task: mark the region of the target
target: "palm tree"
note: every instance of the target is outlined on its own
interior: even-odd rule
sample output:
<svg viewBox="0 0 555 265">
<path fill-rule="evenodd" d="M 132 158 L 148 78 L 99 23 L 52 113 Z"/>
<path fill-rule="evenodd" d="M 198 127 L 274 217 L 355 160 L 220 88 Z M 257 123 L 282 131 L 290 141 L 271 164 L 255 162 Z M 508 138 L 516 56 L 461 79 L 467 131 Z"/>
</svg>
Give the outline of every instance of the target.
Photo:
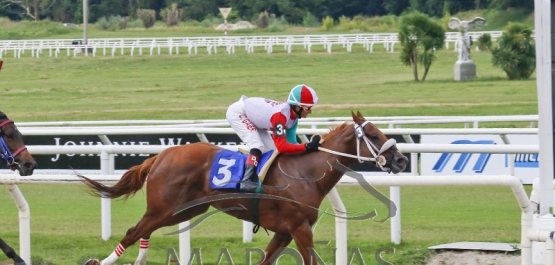
<svg viewBox="0 0 555 265">
<path fill-rule="evenodd" d="M 424 73 L 421 80 L 424 81 L 433 62 L 436 58 L 435 51 L 443 48 L 445 37 L 445 32 L 442 26 L 432 20 L 426 15 L 419 12 L 412 12 L 401 17 L 399 36 L 399 39 L 403 48 L 400 57 L 401 61 L 406 65 L 412 67 L 415 81 L 419 81 L 418 70 L 418 65 L 422 65 L 424 68 Z"/>
<path fill-rule="evenodd" d="M 502 68 L 511 80 L 520 79 L 525 79 L 530 77 L 534 71 L 536 66 L 535 43 L 532 37 L 532 30 L 526 25 L 518 23 L 509 23 L 499 40 L 498 46 L 492 50 L 492 59 L 493 65 Z"/>
</svg>

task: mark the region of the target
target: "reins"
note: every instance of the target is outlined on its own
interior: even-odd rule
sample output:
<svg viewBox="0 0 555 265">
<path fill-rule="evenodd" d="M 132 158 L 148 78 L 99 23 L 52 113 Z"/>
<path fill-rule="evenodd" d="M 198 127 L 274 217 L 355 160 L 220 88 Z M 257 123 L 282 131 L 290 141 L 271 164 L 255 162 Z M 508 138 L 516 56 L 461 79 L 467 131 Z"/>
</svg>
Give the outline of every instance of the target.
<svg viewBox="0 0 555 265">
<path fill-rule="evenodd" d="M 363 129 L 365 125 L 369 123 L 369 121 L 365 121 L 363 124 L 359 125 L 355 123 L 354 125 L 357 143 L 357 155 L 353 155 L 336 151 L 322 147 L 317 148 L 322 151 L 341 156 L 358 159 L 359 163 L 371 161 L 375 161 L 377 166 L 383 171 L 387 171 L 387 168 L 384 167 L 387 162 L 385 157 L 381 154 L 397 144 L 395 139 L 390 139 L 385 142 L 379 150 L 368 138 L 365 134 Z M 360 155 L 361 139 L 363 139 L 367 147 L 370 151 L 374 157 L 365 157 Z"/>
</svg>

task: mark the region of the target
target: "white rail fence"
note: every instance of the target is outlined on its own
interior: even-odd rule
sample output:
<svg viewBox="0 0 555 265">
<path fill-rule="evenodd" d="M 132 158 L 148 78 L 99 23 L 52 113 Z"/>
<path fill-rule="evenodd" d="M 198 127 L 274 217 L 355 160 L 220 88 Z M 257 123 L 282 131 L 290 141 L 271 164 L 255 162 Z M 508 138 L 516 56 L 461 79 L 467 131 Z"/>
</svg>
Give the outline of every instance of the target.
<svg viewBox="0 0 555 265">
<path fill-rule="evenodd" d="M 228 121 L 224 119 L 212 119 L 210 120 L 123 120 L 101 121 L 68 121 L 46 122 L 16 122 L 17 127 L 24 130 L 27 128 L 42 127 L 37 130 L 58 129 L 72 127 L 83 127 L 89 129 L 97 127 L 100 128 L 131 128 L 128 126 L 139 126 L 138 129 L 147 128 L 142 126 L 152 126 L 158 128 L 207 127 L 229 127 Z M 405 116 L 383 117 L 365 117 L 377 126 L 385 125 L 389 128 L 400 128 L 407 125 L 438 124 L 462 124 L 464 128 L 478 128 L 485 123 L 514 122 L 524 122 L 529 123 L 530 128 L 537 127 L 538 115 L 502 115 L 498 116 Z M 328 117 L 324 118 L 304 118 L 299 121 L 299 127 L 304 128 L 308 127 L 313 129 L 332 126 L 336 126 L 346 122 L 352 121 L 352 117 Z"/>
<path fill-rule="evenodd" d="M 531 225 L 525 224 L 525 220 L 531 219 L 533 213 L 530 201 L 527 197 L 523 187 L 519 180 L 513 176 L 475 176 L 462 179 L 458 176 L 399 176 L 366 176 L 365 178 L 370 184 L 378 186 L 455 186 L 459 185 L 474 186 L 484 186 L 495 185 L 511 187 L 523 212 L 523 240 L 538 241 L 547 241 L 547 237 L 541 236 L 545 232 L 532 230 Z M 75 176 L 61 175 L 49 175 L 22 177 L 10 173 L 10 175 L 0 175 L 0 183 L 6 184 L 20 210 L 20 253 L 25 260 L 30 262 L 30 217 L 28 205 L 16 184 L 23 183 L 67 183 L 79 181 Z M 528 145 L 491 146 L 475 145 L 442 145 L 404 144 L 399 144 L 398 147 L 401 152 L 416 152 L 421 153 L 442 152 L 464 153 L 468 152 L 477 153 L 497 153 L 502 154 L 511 153 L 538 153 L 538 146 Z M 168 146 L 100 146 L 95 148 L 66 146 L 58 147 L 55 153 L 75 153 L 84 152 L 101 154 L 102 176 L 92 176 L 95 180 L 104 181 L 116 181 L 120 177 L 116 175 L 109 175 L 109 153 L 157 153 Z M 346 224 L 344 219 L 336 218 L 337 251 L 336 264 L 346 264 L 347 258 Z M 102 198 L 103 229 L 102 236 L 106 241 L 109 237 L 110 223 L 106 216 L 110 217 L 110 200 Z M 189 233 L 180 236 L 180 254 L 181 260 L 188 260 L 190 253 Z M 337 213 L 345 212 L 345 208 L 334 190 L 329 197 Z M 29 146 L 29 150 L 34 154 L 50 154 L 54 151 L 52 147 L 38 146 Z M 532 250 L 524 242 L 522 251 L 523 259 L 523 264 L 532 264 L 524 262 L 524 257 L 532 254 L 526 254 Z M 392 239 L 400 234 L 400 230 L 394 230 L 392 220 Z M 395 217 L 400 218 L 400 205 Z M 228 147 L 232 150 L 238 146 Z M 532 234 L 539 236 L 535 236 L 526 237 Z M 188 224 L 182 224 L 182 228 Z"/>
<path fill-rule="evenodd" d="M 397 144 L 402 152 L 411 153 L 412 166 L 411 175 L 418 175 L 418 153 L 495 153 L 504 154 L 527 153 L 538 153 L 538 145 L 501 145 L 497 146 L 473 145 L 437 145 L 411 144 L 412 140 L 410 135 L 421 134 L 497 134 L 503 136 L 510 134 L 537 134 L 537 128 L 509 129 L 412 129 L 381 129 L 386 135 L 404 135 L 409 144 Z M 188 133 L 196 133 L 201 141 L 206 141 L 205 133 L 233 134 L 234 132 L 229 128 L 170 127 L 171 125 L 161 127 L 147 126 L 91 127 L 70 128 L 42 127 L 21 127 L 20 129 L 24 135 L 98 135 L 103 137 L 107 135 L 128 134 Z M 150 153 L 155 154 L 168 147 L 159 145 L 141 146 L 96 145 L 94 146 L 28 146 L 30 152 L 35 155 L 50 154 L 72 154 L 83 153 L 100 155 L 101 165 L 101 176 L 91 176 L 97 179 L 114 181 L 120 177 L 113 174 L 113 164 L 114 154 Z M 30 236 L 26 223 L 30 216 L 22 210 L 29 208 L 15 185 L 19 183 L 39 183 L 43 182 L 56 183 L 76 182 L 76 178 L 66 175 L 62 176 L 48 175 L 25 177 L 20 177 L 13 175 L 0 175 L 0 183 L 6 183 L 16 203 L 23 203 L 19 207 L 21 211 L 20 233 L 22 248 L 20 252 L 25 255 L 30 252 L 30 248 L 24 247 Z M 338 240 L 338 252 L 337 261 L 346 260 L 346 223 L 338 221 L 336 225 Z M 110 211 L 110 200 L 103 199 L 102 206 L 102 238 L 107 239 L 111 236 Z M 400 209 L 392 220 L 391 237 L 394 243 L 400 243 Z M 400 206 L 399 191 L 398 186 L 407 185 L 420 185 L 412 183 L 401 181 L 391 184 L 390 193 L 391 200 Z M 327 133 L 328 129 L 299 129 L 298 133 L 306 140 L 306 135 Z M 184 258 L 188 257 L 189 244 L 183 241 L 180 245 L 180 256 Z M 396 176 L 377 177 L 373 176 L 366 176 L 368 180 L 377 181 L 382 178 L 402 180 Z M 340 197 L 332 195 L 331 199 L 334 207 L 341 207 Z M 494 181 L 484 185 L 506 185 L 503 181 L 499 182 L 500 176 L 494 176 Z M 245 241 L 252 239 L 252 234 L 244 233 Z M 441 185 L 448 183 L 443 177 L 439 177 Z M 453 178 L 453 185 L 459 185 L 460 180 Z M 509 167 L 510 169 L 507 175 L 513 175 L 511 171 L 515 167 Z M 239 146 L 226 146 L 230 149 L 235 149 Z M 244 225 L 245 230 L 250 230 L 248 225 Z M 419 180 L 422 176 L 410 178 Z M 530 121 L 528 116 L 526 121 Z M 471 181 L 475 185 L 480 185 Z"/>
<path fill-rule="evenodd" d="M 47 50 L 49 57 L 57 57 L 65 52 L 66 56 L 76 56 L 80 54 L 96 56 L 100 53 L 104 56 L 109 55 L 114 56 L 119 52 L 122 56 L 127 52 L 132 56 L 137 55 L 143 55 L 143 49 L 151 56 L 155 54 L 161 55 L 162 49 L 169 54 L 179 54 L 181 50 L 186 50 L 188 54 L 197 54 L 199 49 L 205 49 L 208 54 L 217 53 L 219 48 L 224 49 L 226 53 L 235 53 L 236 48 L 244 49 L 248 53 L 254 53 L 256 48 L 262 48 L 268 53 L 272 53 L 275 47 L 281 47 L 288 53 L 292 52 L 293 47 L 301 47 L 310 54 L 314 46 L 322 47 L 330 54 L 333 47 L 339 47 L 351 53 L 353 45 L 361 45 L 367 52 L 372 52 L 375 44 L 383 46 L 386 51 L 393 52 L 395 44 L 399 43 L 398 33 L 361 33 L 359 34 L 331 34 L 309 35 L 284 35 L 262 36 L 223 36 L 189 37 L 145 38 L 92 38 L 88 40 L 88 44 L 72 44 L 76 42 L 71 39 L 6 40 L 0 40 L 0 57 L 12 53 L 14 58 L 19 58 L 26 52 L 30 52 L 32 57 L 39 57 Z M 469 33 L 474 40 L 486 33 L 492 35 L 492 42 L 502 35 L 502 31 L 475 31 Z M 447 32 L 445 43 L 447 50 L 451 42 L 455 45 L 453 49 L 457 49 L 459 32 Z"/>
</svg>

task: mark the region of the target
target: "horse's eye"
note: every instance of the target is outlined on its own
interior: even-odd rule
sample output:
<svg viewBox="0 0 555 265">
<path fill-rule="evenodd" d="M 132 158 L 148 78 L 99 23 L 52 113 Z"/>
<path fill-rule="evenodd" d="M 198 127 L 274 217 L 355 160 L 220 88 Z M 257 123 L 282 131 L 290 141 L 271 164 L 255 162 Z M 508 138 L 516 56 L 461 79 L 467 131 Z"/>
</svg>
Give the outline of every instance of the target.
<svg viewBox="0 0 555 265">
<path fill-rule="evenodd" d="M 374 140 L 378 140 L 381 138 L 376 134 L 371 134 L 370 137 L 371 138 Z"/>
</svg>

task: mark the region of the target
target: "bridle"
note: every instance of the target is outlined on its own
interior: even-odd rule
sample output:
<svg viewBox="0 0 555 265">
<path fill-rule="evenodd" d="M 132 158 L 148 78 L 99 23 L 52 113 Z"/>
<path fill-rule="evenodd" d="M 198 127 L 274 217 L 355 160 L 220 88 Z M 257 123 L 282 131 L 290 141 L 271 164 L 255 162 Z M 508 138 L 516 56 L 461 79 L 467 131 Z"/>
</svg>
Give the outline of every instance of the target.
<svg viewBox="0 0 555 265">
<path fill-rule="evenodd" d="M 358 159 L 359 163 L 362 163 L 370 161 L 374 161 L 379 168 L 383 171 L 389 171 L 389 168 L 385 167 L 387 160 L 382 154 L 383 153 L 391 148 L 396 146 L 396 140 L 391 138 L 386 141 L 381 147 L 382 148 L 377 148 L 368 138 L 364 132 L 364 126 L 370 122 L 366 121 L 360 125 L 355 123 L 354 125 L 356 137 L 357 155 L 353 155 L 336 151 L 321 147 L 319 147 L 319 150 L 327 152 L 333 154 L 346 157 Z M 368 149 L 372 153 L 373 157 L 364 157 L 360 155 L 361 145 L 361 139 L 365 142 Z"/>
<path fill-rule="evenodd" d="M 19 165 L 17 164 L 19 163 L 15 162 L 15 157 L 23 151 L 27 149 L 25 146 L 20 147 L 19 149 L 12 153 L 5 141 L 3 136 L 1 135 L 2 133 L 2 127 L 8 124 L 12 124 L 15 122 L 13 121 L 8 119 L 0 123 L 0 154 L 0 158 L 6 161 L 8 166 L 14 170 L 15 170 L 15 166 Z"/>
</svg>

